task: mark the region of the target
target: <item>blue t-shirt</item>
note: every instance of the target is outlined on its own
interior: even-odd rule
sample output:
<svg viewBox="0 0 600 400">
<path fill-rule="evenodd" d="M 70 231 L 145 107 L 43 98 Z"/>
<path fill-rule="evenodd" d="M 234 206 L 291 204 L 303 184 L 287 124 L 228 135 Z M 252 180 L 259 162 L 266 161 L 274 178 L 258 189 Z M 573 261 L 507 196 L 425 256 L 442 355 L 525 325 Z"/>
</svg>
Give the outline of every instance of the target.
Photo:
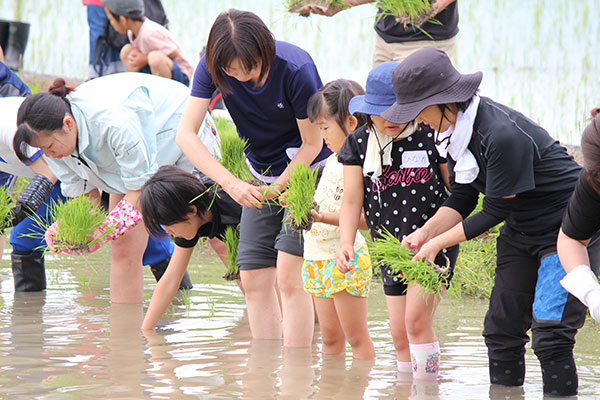
<svg viewBox="0 0 600 400">
<path fill-rule="evenodd" d="M 278 176 L 283 172 L 302 142 L 296 119 L 307 119 L 307 101 L 322 85 L 316 66 L 308 53 L 297 46 L 284 42 L 276 41 L 276 56 L 272 64 L 265 84 L 259 88 L 254 88 L 250 83 L 242 82 L 223 74 L 232 91 L 229 95 L 224 96 L 224 102 L 236 125 L 240 136 L 248 140 L 247 156 L 252 166 L 257 172 L 271 176 Z M 202 57 L 195 72 L 191 95 L 200 98 L 210 98 L 216 87 L 208 70 L 204 57 Z M 314 161 L 326 159 L 331 153 L 323 142 L 323 148 Z"/>
</svg>

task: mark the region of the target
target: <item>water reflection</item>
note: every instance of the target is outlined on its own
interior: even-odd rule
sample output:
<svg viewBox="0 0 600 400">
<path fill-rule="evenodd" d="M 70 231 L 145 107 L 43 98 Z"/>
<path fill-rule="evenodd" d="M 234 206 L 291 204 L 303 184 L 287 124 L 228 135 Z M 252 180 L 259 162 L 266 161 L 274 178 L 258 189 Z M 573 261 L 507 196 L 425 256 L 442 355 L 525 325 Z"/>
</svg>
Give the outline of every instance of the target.
<svg viewBox="0 0 600 400">
<path fill-rule="evenodd" d="M 12 293 L 9 265 L 1 264 L 0 314 L 0 398 L 32 399 L 131 398 L 154 398 L 329 399 L 333 398 L 470 399 L 540 398 L 542 394 L 541 372 L 534 354 L 528 348 L 526 385 L 522 388 L 491 387 L 488 382 L 487 353 L 481 334 L 483 316 L 487 307 L 486 302 L 466 299 L 463 304 L 447 298 L 441 303 L 436 319 L 436 328 L 441 345 L 442 359 L 439 382 L 418 382 L 397 375 L 394 353 L 381 286 L 375 283 L 369 301 L 369 326 L 378 356 L 375 361 L 353 360 L 349 348 L 347 356 L 320 356 L 318 325 L 315 330 L 316 344 L 309 349 L 282 349 L 280 341 L 251 340 L 241 294 L 233 284 L 223 283 L 221 267 L 208 253 L 200 252 L 194 256 L 191 275 L 195 285 L 189 297 L 191 304 L 179 303 L 174 305 L 157 330 L 143 333 L 139 330 L 145 309 L 139 305 L 110 304 L 107 294 L 108 270 L 103 267 L 101 254 L 94 272 L 81 264 L 52 259 L 49 274 L 56 274 L 61 282 L 49 286 L 47 293 Z M 575 352 L 579 370 L 581 399 L 600 395 L 598 324 L 589 323 L 578 336 Z M 153 279 L 146 270 L 147 299 L 151 294 Z"/>
</svg>

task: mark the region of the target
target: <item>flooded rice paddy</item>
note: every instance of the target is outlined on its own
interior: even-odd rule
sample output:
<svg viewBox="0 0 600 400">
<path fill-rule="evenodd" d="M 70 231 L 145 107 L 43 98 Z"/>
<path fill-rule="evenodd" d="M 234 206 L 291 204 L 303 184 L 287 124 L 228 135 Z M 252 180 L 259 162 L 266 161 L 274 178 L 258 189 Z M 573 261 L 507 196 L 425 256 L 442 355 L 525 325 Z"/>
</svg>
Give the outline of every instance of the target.
<svg viewBox="0 0 600 400">
<path fill-rule="evenodd" d="M 600 33 L 597 17 L 597 0 L 539 0 L 533 1 L 511 0 L 458 0 L 460 17 L 458 42 L 454 60 L 460 72 L 484 71 L 481 94 L 513 107 L 541 124 L 556 138 L 566 143 L 578 145 L 589 109 L 600 105 L 599 78 L 600 60 L 595 51 Z M 370 69 L 374 38 L 373 26 L 376 10 L 372 5 L 365 5 L 346 10 L 331 18 L 315 16 L 305 18 L 285 12 L 282 0 L 162 0 L 170 21 L 170 29 L 180 42 L 189 59 L 195 64 L 215 18 L 221 11 L 231 8 L 250 10 L 260 15 L 274 33 L 277 39 L 289 41 L 307 50 L 313 57 L 324 82 L 338 78 L 351 78 L 363 84 Z M 88 31 L 85 8 L 78 0 L 0 0 L 0 18 L 22 20 L 31 23 L 30 39 L 25 55 L 25 71 L 70 77 L 84 78 L 87 72 L 88 54 Z"/>
<path fill-rule="evenodd" d="M 395 371 L 395 355 L 388 326 L 384 297 L 379 283 L 375 281 L 369 299 L 369 328 L 374 340 L 377 357 L 375 362 L 353 361 L 349 350 L 346 357 L 324 357 L 320 355 L 319 328 L 315 327 L 315 343 L 311 349 L 282 349 L 280 341 L 251 341 L 243 298 L 236 286 L 221 279 L 224 269 L 209 249 L 198 248 L 189 269 L 195 287 L 187 299 L 173 305 L 156 330 L 143 334 L 139 328 L 155 283 L 150 273 L 146 271 L 146 306 L 109 304 L 108 250 L 103 249 L 88 259 L 50 256 L 47 265 L 48 290 L 44 293 L 13 293 L 9 256 L 6 252 L 0 269 L 0 398 L 21 399 L 142 399 L 146 398 L 167 399 L 193 398 L 220 399 L 362 399 L 396 398 L 401 399 L 538 399 L 542 397 L 541 372 L 532 351 L 528 348 L 526 381 L 523 388 L 513 389 L 492 387 L 488 384 L 487 353 L 481 334 L 486 302 L 467 298 L 462 303 L 445 298 L 436 316 L 436 329 L 441 345 L 442 358 L 439 383 L 422 385 L 398 381 Z M 600 398 L 600 326 L 589 320 L 577 337 L 576 354 L 580 380 L 580 398 Z"/>
</svg>

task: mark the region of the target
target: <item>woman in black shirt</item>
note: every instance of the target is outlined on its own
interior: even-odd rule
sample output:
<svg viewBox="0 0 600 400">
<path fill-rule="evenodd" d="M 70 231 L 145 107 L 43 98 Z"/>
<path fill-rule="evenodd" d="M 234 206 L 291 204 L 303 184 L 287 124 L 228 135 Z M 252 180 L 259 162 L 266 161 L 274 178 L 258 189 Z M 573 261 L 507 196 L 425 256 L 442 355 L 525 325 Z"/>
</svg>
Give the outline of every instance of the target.
<svg viewBox="0 0 600 400">
<path fill-rule="evenodd" d="M 595 254 L 588 254 L 586 247 L 599 236 L 600 228 L 600 167 L 600 112 L 596 108 L 592 113 L 592 121 L 583 132 L 581 144 L 585 168 L 582 172 L 564 217 L 558 237 L 557 248 L 560 260 L 567 274 L 561 281 L 561 285 L 588 307 L 591 315 L 595 320 L 600 321 L 600 287 L 597 276 L 599 260 L 594 258 Z"/>
<path fill-rule="evenodd" d="M 478 236 L 499 223 L 504 222 L 497 241 L 497 265 L 495 282 L 485 320 L 483 333 L 488 350 L 490 380 L 493 385 L 518 386 L 523 384 L 525 373 L 525 345 L 528 341 L 527 330 L 532 329 L 532 347 L 541 364 L 545 394 L 551 395 L 575 395 L 578 384 L 573 352 L 575 332 L 583 325 L 586 313 L 585 306 L 561 287 L 559 281 L 565 274 L 556 254 L 556 239 L 563 214 L 578 177 L 580 168 L 567 151 L 542 128 L 520 113 L 476 94 L 483 74 L 461 75 L 452 65 L 447 55 L 439 50 L 423 49 L 414 53 L 399 65 L 393 75 L 397 102 L 381 115 L 392 123 L 405 123 L 412 120 L 429 125 L 436 131 L 436 144 L 441 157 L 447 156 L 450 173 L 451 194 L 442 207 L 425 225 L 404 239 L 403 244 L 419 250 L 415 258 L 426 258 L 432 261 L 439 250 Z M 482 211 L 468 217 L 476 205 L 480 193 L 485 194 Z"/>
</svg>

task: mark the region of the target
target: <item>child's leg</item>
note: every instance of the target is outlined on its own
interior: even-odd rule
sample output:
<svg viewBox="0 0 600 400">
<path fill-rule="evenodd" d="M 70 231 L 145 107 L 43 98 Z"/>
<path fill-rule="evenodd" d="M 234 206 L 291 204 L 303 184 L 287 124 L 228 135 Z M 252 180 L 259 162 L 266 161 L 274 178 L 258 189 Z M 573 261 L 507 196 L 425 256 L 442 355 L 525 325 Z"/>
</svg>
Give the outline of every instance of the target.
<svg viewBox="0 0 600 400">
<path fill-rule="evenodd" d="M 160 51 L 156 50 L 148 53 L 148 64 L 153 75 L 156 75 L 170 79 L 173 77 L 171 71 L 173 66 L 173 62 L 167 55 Z"/>
<path fill-rule="evenodd" d="M 345 354 L 346 338 L 336 311 L 336 306 L 333 299 L 314 296 L 314 302 L 320 323 L 319 323 L 323 344 L 322 353 L 327 354 Z"/>
<path fill-rule="evenodd" d="M 439 368 L 439 362 L 440 354 L 439 345 L 433 327 L 433 320 L 436 307 L 439 302 L 439 297 L 432 294 L 426 294 L 421 286 L 416 285 L 408 288 L 407 293 L 405 321 L 407 333 L 410 345 L 411 360 L 413 364 L 413 377 L 417 379 L 424 379 L 433 380 L 437 379 Z"/>
<path fill-rule="evenodd" d="M 246 303 L 250 327 L 253 339 L 280 339 L 282 334 L 281 321 L 281 314 L 275 289 L 276 271 L 274 267 L 268 267 L 257 269 L 246 269 L 240 271 L 241 280 L 245 290 Z"/>
<path fill-rule="evenodd" d="M 399 367 L 405 367 L 410 361 L 409 341 L 406 331 L 405 321 L 406 295 L 386 295 L 386 302 L 388 310 L 390 323 L 390 329 L 394 345 L 397 355 L 397 359 L 399 363 Z M 403 370 L 402 373 L 407 368 L 398 368 Z"/>
<path fill-rule="evenodd" d="M 283 318 L 283 329 L 284 347 L 305 347 L 311 345 L 314 328 L 314 317 L 313 304 L 311 296 L 305 292 L 303 285 L 301 271 L 304 258 L 279 250 L 277 260 L 277 280 L 281 296 L 281 302 Z"/>
<path fill-rule="evenodd" d="M 121 49 L 120 54 L 120 58 L 123 65 L 125 69 L 125 71 L 130 72 L 138 72 L 140 69 L 135 67 L 129 63 L 128 57 L 131 52 L 135 50 L 134 46 L 130 44 L 127 44 Z"/>
<path fill-rule="evenodd" d="M 143 221 L 116 240 L 112 241 L 112 257 L 110 273 L 110 286 L 111 302 L 116 303 L 142 303 L 144 300 L 143 285 L 143 277 L 142 258 L 147 244 L 148 238 Z M 110 194 L 109 208 L 111 211 L 124 196 L 119 194 Z"/>
<path fill-rule="evenodd" d="M 373 359 L 375 355 L 373 343 L 371 339 L 367 325 L 367 311 L 368 297 L 353 296 L 345 290 L 334 294 L 335 310 L 337 313 L 344 334 L 352 348 L 354 358 L 359 359 Z"/>
</svg>

